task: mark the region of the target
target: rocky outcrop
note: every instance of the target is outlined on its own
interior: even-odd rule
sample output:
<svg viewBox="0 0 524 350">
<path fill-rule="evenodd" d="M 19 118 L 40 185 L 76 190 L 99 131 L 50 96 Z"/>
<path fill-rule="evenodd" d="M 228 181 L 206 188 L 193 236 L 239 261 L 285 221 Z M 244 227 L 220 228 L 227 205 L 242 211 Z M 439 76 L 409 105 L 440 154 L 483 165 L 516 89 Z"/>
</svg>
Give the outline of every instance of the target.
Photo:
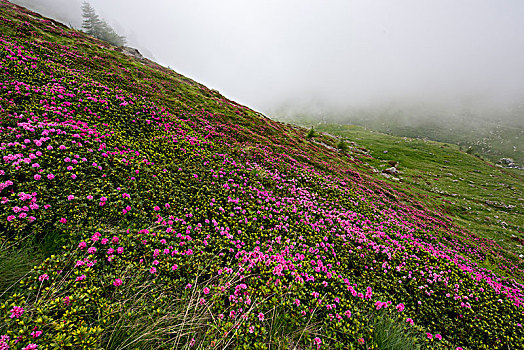
<svg viewBox="0 0 524 350">
<path fill-rule="evenodd" d="M 126 55 L 134 58 L 138 60 L 142 60 L 145 59 L 144 56 L 140 53 L 138 49 L 130 47 L 125 46 L 122 46 L 115 48 L 115 51 L 120 52 Z"/>
</svg>

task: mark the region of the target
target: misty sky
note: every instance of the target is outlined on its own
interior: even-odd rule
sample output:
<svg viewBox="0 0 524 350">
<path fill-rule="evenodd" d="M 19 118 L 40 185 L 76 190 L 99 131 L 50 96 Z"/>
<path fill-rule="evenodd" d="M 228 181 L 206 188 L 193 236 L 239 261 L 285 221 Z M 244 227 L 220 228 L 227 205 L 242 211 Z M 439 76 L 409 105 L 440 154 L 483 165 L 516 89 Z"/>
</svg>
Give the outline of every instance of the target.
<svg viewBox="0 0 524 350">
<path fill-rule="evenodd" d="M 90 0 L 97 12 L 129 39 L 130 45 L 148 49 L 160 63 L 220 91 L 226 96 L 265 113 L 283 104 L 317 104 L 338 107 L 360 107 L 392 103 L 453 104 L 482 102 L 502 105 L 516 101 L 524 101 L 524 0 L 359 0 L 220 0 Z"/>
</svg>

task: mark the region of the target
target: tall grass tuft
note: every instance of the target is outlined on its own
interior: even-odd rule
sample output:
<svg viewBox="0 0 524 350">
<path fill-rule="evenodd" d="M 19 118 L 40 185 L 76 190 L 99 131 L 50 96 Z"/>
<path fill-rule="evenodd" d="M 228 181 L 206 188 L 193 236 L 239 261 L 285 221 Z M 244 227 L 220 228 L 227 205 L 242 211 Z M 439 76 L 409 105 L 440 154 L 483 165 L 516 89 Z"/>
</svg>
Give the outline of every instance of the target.
<svg viewBox="0 0 524 350">
<path fill-rule="evenodd" d="M 417 350 L 421 348 L 417 335 L 402 322 L 401 318 L 396 318 L 382 314 L 384 315 L 377 316 L 374 322 L 373 331 L 373 340 L 379 350 Z"/>
</svg>

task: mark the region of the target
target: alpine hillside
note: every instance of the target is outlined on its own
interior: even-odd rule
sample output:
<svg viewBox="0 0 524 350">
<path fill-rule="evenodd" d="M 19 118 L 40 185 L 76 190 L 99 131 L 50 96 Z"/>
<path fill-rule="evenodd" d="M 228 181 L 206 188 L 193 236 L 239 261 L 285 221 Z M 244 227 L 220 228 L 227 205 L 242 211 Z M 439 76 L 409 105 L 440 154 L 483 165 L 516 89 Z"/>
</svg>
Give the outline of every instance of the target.
<svg viewBox="0 0 524 350">
<path fill-rule="evenodd" d="M 186 77 L 146 59 L 129 56 L 119 49 L 9 2 L 0 0 L 0 349 L 508 349 L 520 349 L 524 343 L 524 264 L 516 250 L 461 222 L 432 201 L 431 193 L 424 196 L 406 190 L 394 181 L 374 175 L 363 162 L 379 162 L 362 147 L 345 147 L 340 137 L 310 132 L 305 128 L 276 122 Z M 522 202 L 518 203 L 514 220 L 522 220 Z M 514 225 L 514 234 L 523 242 L 522 226 Z"/>
</svg>

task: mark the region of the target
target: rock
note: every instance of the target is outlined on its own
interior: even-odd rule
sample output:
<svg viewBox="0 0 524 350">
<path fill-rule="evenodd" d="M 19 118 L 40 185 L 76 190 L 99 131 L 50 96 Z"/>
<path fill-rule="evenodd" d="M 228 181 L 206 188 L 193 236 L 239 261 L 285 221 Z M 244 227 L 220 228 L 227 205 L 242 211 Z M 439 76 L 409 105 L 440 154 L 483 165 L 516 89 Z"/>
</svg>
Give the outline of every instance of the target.
<svg viewBox="0 0 524 350">
<path fill-rule="evenodd" d="M 520 166 L 514 162 L 515 161 L 511 158 L 500 158 L 496 165 L 501 167 L 508 168 L 513 168 L 517 169 L 524 170 L 524 166 Z"/>
<path fill-rule="evenodd" d="M 124 46 L 119 47 L 115 48 L 115 51 L 120 52 L 126 55 L 134 58 L 139 60 L 143 60 L 144 58 L 138 49 L 130 47 Z"/>
<path fill-rule="evenodd" d="M 388 174 L 391 175 L 398 175 L 399 173 L 398 169 L 395 167 L 389 167 L 391 168 L 387 168 L 383 170 L 382 169 L 382 173 Z"/>
<path fill-rule="evenodd" d="M 381 175 L 391 180 L 400 182 L 400 178 L 393 176 L 387 173 L 382 172 Z"/>
<path fill-rule="evenodd" d="M 511 158 L 503 158 L 499 159 L 498 163 L 505 165 L 509 165 L 514 163 L 514 160 Z"/>
</svg>

